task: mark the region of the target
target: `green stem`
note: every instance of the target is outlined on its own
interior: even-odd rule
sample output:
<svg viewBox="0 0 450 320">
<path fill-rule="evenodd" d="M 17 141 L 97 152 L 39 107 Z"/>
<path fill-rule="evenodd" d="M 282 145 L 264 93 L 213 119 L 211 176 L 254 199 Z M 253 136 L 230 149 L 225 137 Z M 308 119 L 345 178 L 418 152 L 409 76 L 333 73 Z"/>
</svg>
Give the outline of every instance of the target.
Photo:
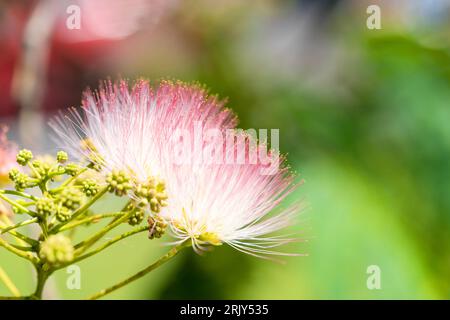
<svg viewBox="0 0 450 320">
<path fill-rule="evenodd" d="M 127 285 L 128 284 L 143 277 L 149 273 L 165 263 L 175 256 L 184 248 L 190 246 L 190 242 L 186 241 L 172 248 L 169 252 L 154 263 L 132 276 L 106 289 L 104 289 L 88 298 L 90 300 L 96 300 Z"/>
<path fill-rule="evenodd" d="M 83 213 L 88 209 L 99 199 L 108 191 L 108 185 L 101 190 L 93 197 L 81 207 L 75 211 L 72 215 L 70 220 L 63 222 L 60 223 L 50 230 L 50 233 L 57 233 L 64 226 L 75 219 Z"/>
<path fill-rule="evenodd" d="M 148 226 L 144 226 L 140 227 L 120 235 L 114 238 L 92 251 L 86 254 L 80 256 L 76 258 L 72 261 L 66 264 L 64 264 L 58 267 L 58 269 L 64 268 L 72 264 L 79 262 L 96 254 L 104 250 L 110 246 L 124 239 L 139 233 L 146 231 L 148 231 Z"/>
<path fill-rule="evenodd" d="M 2 267 L 0 267 L 0 279 L 5 285 L 8 289 L 14 296 L 15 297 L 19 297 L 21 296 L 20 292 L 12 281 Z"/>
<path fill-rule="evenodd" d="M 50 275 L 50 273 L 46 271 L 41 267 L 43 266 L 36 266 L 37 276 L 37 282 L 36 289 L 32 296 L 35 299 L 41 300 L 46 281 Z"/>
<path fill-rule="evenodd" d="M 97 222 L 98 220 L 113 217 L 119 217 L 123 215 L 125 213 L 121 212 L 104 214 L 93 215 L 91 216 L 74 222 L 66 225 L 60 228 L 58 231 L 61 232 L 71 229 L 80 225 L 87 224 L 85 223 Z"/>
<path fill-rule="evenodd" d="M 17 239 L 21 240 L 29 244 L 34 247 L 38 245 L 39 243 L 39 242 L 20 233 L 15 231 L 10 231 L 9 234 L 13 236 Z"/>
<path fill-rule="evenodd" d="M 60 187 L 61 188 L 63 188 L 69 185 L 77 179 L 77 178 L 88 170 L 88 168 L 83 168 L 75 175 L 65 181 Z"/>
<path fill-rule="evenodd" d="M 32 172 L 36 177 L 39 180 L 43 179 L 42 178 L 38 171 L 36 169 L 32 164 L 31 162 L 28 162 L 28 166 Z"/>
<path fill-rule="evenodd" d="M 39 222 L 39 227 L 40 225 L 42 232 L 43 237 L 44 235 L 44 239 L 47 239 L 49 235 L 47 220 L 47 218 L 46 217 L 42 217 Z"/>
<path fill-rule="evenodd" d="M 123 212 L 127 211 L 127 210 L 129 206 L 132 202 L 131 200 L 129 201 L 128 201 L 122 209 L 121 211 Z M 120 217 L 116 217 L 110 221 L 109 224 L 112 224 L 117 221 L 117 219 L 121 218 Z"/>
<path fill-rule="evenodd" d="M 0 190 L 0 198 L 2 199 L 13 206 L 19 209 L 33 217 L 37 216 L 37 214 L 36 213 L 31 211 L 13 200 L 9 199 L 8 197 L 4 196 L 4 191 L 2 190 Z"/>
<path fill-rule="evenodd" d="M 78 255 L 82 254 L 84 252 L 88 249 L 93 245 L 107 233 L 128 219 L 134 212 L 133 210 L 129 212 L 123 215 L 123 216 L 113 223 L 108 225 L 90 238 L 83 241 L 75 245 L 75 249 L 77 249 L 75 253 Z"/>
<path fill-rule="evenodd" d="M 17 249 L 28 252 L 35 252 L 35 248 L 31 246 L 23 246 L 12 244 L 11 245 Z"/>
<path fill-rule="evenodd" d="M 67 186 L 68 186 L 74 182 L 82 174 L 88 170 L 88 168 L 84 168 L 81 170 L 75 175 L 63 182 L 60 186 L 56 188 L 51 190 L 50 193 L 54 194 L 59 192 L 65 188 Z"/>
<path fill-rule="evenodd" d="M 2 234 L 9 232 L 11 230 L 16 229 L 20 227 L 35 223 L 38 221 L 38 218 L 33 218 L 28 220 L 20 222 L 12 226 L 10 226 L 6 228 L 1 231 Z"/>
<path fill-rule="evenodd" d="M 18 196 L 35 201 L 39 199 L 38 198 L 32 195 L 22 192 L 14 190 L 1 190 L 0 192 L 6 194 Z"/>
<path fill-rule="evenodd" d="M 35 246 L 39 244 L 39 242 L 24 235 L 18 232 L 10 230 L 9 233 L 11 235 L 17 239 L 20 246 L 21 245 L 27 243 L 33 246 Z M 2 223 L 0 221 L 0 229 L 1 231 L 3 227 L 4 228 Z"/>
<path fill-rule="evenodd" d="M 16 248 L 10 244 L 6 241 L 1 238 L 0 239 L 0 245 L 12 253 L 13 253 L 18 256 L 27 260 L 28 260 L 34 264 L 37 263 L 37 259 L 29 252 L 25 252 L 21 250 Z"/>
</svg>

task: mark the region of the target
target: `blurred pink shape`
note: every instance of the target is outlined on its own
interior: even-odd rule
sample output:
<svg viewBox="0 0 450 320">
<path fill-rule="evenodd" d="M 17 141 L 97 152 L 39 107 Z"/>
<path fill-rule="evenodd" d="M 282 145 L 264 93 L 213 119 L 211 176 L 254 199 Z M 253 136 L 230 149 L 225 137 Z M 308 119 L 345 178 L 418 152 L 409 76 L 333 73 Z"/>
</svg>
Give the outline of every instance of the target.
<svg viewBox="0 0 450 320">
<path fill-rule="evenodd" d="M 57 39 L 64 42 L 80 42 L 102 40 L 117 40 L 122 39 L 135 33 L 146 23 L 156 23 L 160 18 L 174 2 L 173 0 L 117 0 L 113 1 L 109 0 L 79 0 L 65 8 L 71 13 L 63 13 L 56 28 L 57 34 Z M 73 11 L 69 10 L 72 5 L 78 6 L 81 19 L 80 29 L 69 29 L 66 25 L 67 19 Z"/>
<path fill-rule="evenodd" d="M 9 170 L 13 168 L 16 164 L 16 159 L 17 147 L 14 143 L 10 142 L 7 138 L 8 127 L 4 126 L 5 125 L 0 125 L 0 184 L 5 184 L 8 180 L 8 174 Z"/>
</svg>

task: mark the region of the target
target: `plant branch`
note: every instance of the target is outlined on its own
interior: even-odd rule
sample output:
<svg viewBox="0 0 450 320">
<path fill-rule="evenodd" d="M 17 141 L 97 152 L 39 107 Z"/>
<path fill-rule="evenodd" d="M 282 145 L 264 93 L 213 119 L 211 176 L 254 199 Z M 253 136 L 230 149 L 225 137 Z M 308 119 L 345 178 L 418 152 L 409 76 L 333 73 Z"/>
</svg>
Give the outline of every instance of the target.
<svg viewBox="0 0 450 320">
<path fill-rule="evenodd" d="M 36 246 L 38 243 L 39 242 L 26 236 L 22 234 L 15 231 L 10 231 L 9 234 L 14 237 L 19 245 L 23 245 L 26 243 L 31 244 L 29 245 Z M 2 228 L 2 224 L 0 222 L 0 229 Z"/>
<path fill-rule="evenodd" d="M 133 210 L 129 212 L 123 215 L 123 216 L 113 223 L 108 225 L 97 233 L 88 239 L 85 240 L 75 245 L 75 249 L 77 249 L 75 253 L 79 255 L 86 251 L 88 249 L 93 245 L 107 233 L 128 219 L 134 212 Z"/>
<path fill-rule="evenodd" d="M 37 277 L 37 283 L 35 291 L 32 296 L 34 299 L 38 299 L 38 300 L 42 299 L 42 296 L 45 285 L 46 282 L 51 273 L 47 271 L 44 270 L 42 266 L 40 266 L 36 265 Z"/>
<path fill-rule="evenodd" d="M 86 254 L 79 256 L 69 263 L 64 264 L 58 267 L 58 269 L 64 268 L 74 263 L 76 263 L 86 259 L 104 250 L 110 246 L 124 239 L 139 233 L 146 231 L 148 231 L 149 227 L 147 226 L 142 226 L 140 227 L 135 229 L 128 232 L 122 234 L 114 238 L 100 246 L 94 250 Z"/>
<path fill-rule="evenodd" d="M 13 206 L 19 209 L 33 217 L 37 216 L 37 214 L 36 213 L 31 211 L 25 207 L 21 205 L 15 201 L 8 198 L 9 197 L 4 196 L 4 191 L 2 190 L 0 190 L 0 198 L 2 199 Z"/>
<path fill-rule="evenodd" d="M 184 248 L 190 246 L 190 241 L 186 241 L 174 247 L 166 254 L 154 263 L 132 276 L 106 289 L 104 289 L 88 298 L 90 300 L 96 300 L 104 296 L 121 288 L 130 283 L 143 277 L 149 273 L 165 263 L 175 256 Z"/>
<path fill-rule="evenodd" d="M 81 207 L 74 212 L 70 220 L 63 222 L 57 225 L 49 231 L 49 232 L 53 234 L 59 232 L 60 229 L 67 224 L 75 219 L 83 213 L 88 209 L 99 199 L 108 191 L 108 185 L 101 190 L 93 197 Z"/>
<path fill-rule="evenodd" d="M 6 228 L 1 231 L 2 234 L 9 232 L 11 230 L 16 229 L 20 227 L 24 226 L 38 222 L 38 218 L 33 218 L 31 219 L 17 223 L 17 224 L 10 226 Z"/>
<path fill-rule="evenodd" d="M 0 279 L 5 285 L 8 289 L 13 295 L 15 297 L 19 297 L 21 296 L 20 292 L 12 281 L 2 267 L 0 267 Z"/>
<path fill-rule="evenodd" d="M 14 190 L 1 190 L 0 192 L 6 194 L 18 196 L 35 201 L 39 199 L 38 198 L 32 195 L 28 194 L 27 193 Z"/>
<path fill-rule="evenodd" d="M 16 248 L 3 239 L 1 237 L 0 240 L 0 245 L 12 253 L 13 253 L 18 256 L 27 260 L 28 260 L 34 264 L 35 264 L 38 262 L 34 255 L 28 252 L 25 252 L 21 250 Z"/>
<path fill-rule="evenodd" d="M 116 212 L 118 213 L 101 214 L 93 215 L 89 217 L 75 221 L 64 226 L 59 229 L 58 232 L 60 232 L 68 230 L 83 224 L 92 223 L 98 222 L 99 220 L 112 217 L 118 217 L 122 216 L 125 212 Z"/>
</svg>

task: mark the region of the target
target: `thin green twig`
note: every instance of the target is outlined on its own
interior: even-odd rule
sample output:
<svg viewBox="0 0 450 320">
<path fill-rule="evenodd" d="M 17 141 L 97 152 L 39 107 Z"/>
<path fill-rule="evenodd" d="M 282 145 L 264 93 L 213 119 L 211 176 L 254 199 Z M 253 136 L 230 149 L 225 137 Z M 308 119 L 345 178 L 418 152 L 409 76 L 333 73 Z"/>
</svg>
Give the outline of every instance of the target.
<svg viewBox="0 0 450 320">
<path fill-rule="evenodd" d="M 10 226 L 6 228 L 1 231 L 2 234 L 9 232 L 11 230 L 13 230 L 23 226 L 29 225 L 37 222 L 38 220 L 38 218 L 31 218 L 33 219 L 26 220 L 18 223 L 14 225 Z"/>
<path fill-rule="evenodd" d="M 0 192 L 6 194 L 18 196 L 35 201 L 39 199 L 38 198 L 32 195 L 28 194 L 27 193 L 14 190 L 1 190 Z"/>
<path fill-rule="evenodd" d="M 10 199 L 4 195 L 4 191 L 2 190 L 0 190 L 0 198 L 2 199 L 11 205 L 19 209 L 33 217 L 36 217 L 37 215 L 36 213 L 28 209 L 15 201 Z"/>
<path fill-rule="evenodd" d="M 190 241 L 186 241 L 174 247 L 166 254 L 159 259 L 154 263 L 139 272 L 128 278 L 106 289 L 104 289 L 88 298 L 90 300 L 96 300 L 123 287 L 128 284 L 143 277 L 149 273 L 165 263 L 175 256 L 184 248 L 190 246 Z"/>
<path fill-rule="evenodd" d="M 13 282 L 1 266 L 0 268 L 0 279 L 5 285 L 8 289 L 13 295 L 15 297 L 19 297 L 21 296 L 20 292 Z"/>
<path fill-rule="evenodd" d="M 99 199 L 105 194 L 106 194 L 108 190 L 108 185 L 101 190 L 93 197 L 81 207 L 75 211 L 72 215 L 70 220 L 61 223 L 52 228 L 49 232 L 53 234 L 59 232 L 59 230 L 70 222 L 73 221 L 79 216 L 87 210 Z"/>
<path fill-rule="evenodd" d="M 108 232 L 124 222 L 134 213 L 134 211 L 130 211 L 113 223 L 108 225 L 97 233 L 95 234 L 91 237 L 75 245 L 75 249 L 77 249 L 75 252 L 78 256 L 84 252 L 97 242 L 100 239 Z"/>
<path fill-rule="evenodd" d="M 147 226 L 142 226 L 128 232 L 122 234 L 110 240 L 97 248 L 96 249 L 85 254 L 77 257 L 72 261 L 68 263 L 59 266 L 58 269 L 64 268 L 72 264 L 79 262 L 88 258 L 104 250 L 114 244 L 124 239 L 139 233 L 146 231 L 148 231 L 149 227 Z"/>
<path fill-rule="evenodd" d="M 94 215 L 75 221 L 64 226 L 59 229 L 58 232 L 60 232 L 68 230 L 78 226 L 81 225 L 89 223 L 94 223 L 102 219 L 113 217 L 118 217 L 122 216 L 125 212 L 116 212 L 118 213 L 100 214 Z"/>
<path fill-rule="evenodd" d="M 19 244 L 24 244 L 23 242 L 30 244 L 31 246 L 35 246 L 39 244 L 39 242 L 24 235 L 16 231 L 12 230 L 10 230 L 8 234 L 9 234 L 22 242 L 19 242 Z M 5 228 L 3 224 L 3 223 L 0 222 L 0 230 L 2 230 Z"/>
<path fill-rule="evenodd" d="M 26 252 L 16 248 L 3 239 L 1 237 L 0 240 L 0 245 L 12 253 L 18 256 L 27 260 L 28 260 L 34 264 L 38 262 L 37 258 L 32 254 L 30 252 Z"/>
</svg>

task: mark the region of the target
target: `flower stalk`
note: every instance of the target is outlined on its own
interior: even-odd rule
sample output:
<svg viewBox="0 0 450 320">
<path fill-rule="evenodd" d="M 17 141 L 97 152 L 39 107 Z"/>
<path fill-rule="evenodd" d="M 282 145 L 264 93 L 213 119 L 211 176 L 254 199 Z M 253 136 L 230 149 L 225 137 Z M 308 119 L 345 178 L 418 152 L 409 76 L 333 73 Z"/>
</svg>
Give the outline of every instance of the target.
<svg viewBox="0 0 450 320">
<path fill-rule="evenodd" d="M 139 279 L 143 277 L 152 271 L 163 265 L 177 255 L 183 249 L 191 245 L 191 241 L 186 241 L 174 247 L 167 253 L 155 262 L 132 276 L 108 288 L 104 289 L 93 295 L 88 298 L 90 300 L 96 300 L 101 298 Z"/>
<path fill-rule="evenodd" d="M 2 267 L 0 267 L 0 281 L 2 281 L 8 289 L 13 295 L 15 297 L 19 297 L 21 296 L 20 292 L 12 281 Z"/>
</svg>

